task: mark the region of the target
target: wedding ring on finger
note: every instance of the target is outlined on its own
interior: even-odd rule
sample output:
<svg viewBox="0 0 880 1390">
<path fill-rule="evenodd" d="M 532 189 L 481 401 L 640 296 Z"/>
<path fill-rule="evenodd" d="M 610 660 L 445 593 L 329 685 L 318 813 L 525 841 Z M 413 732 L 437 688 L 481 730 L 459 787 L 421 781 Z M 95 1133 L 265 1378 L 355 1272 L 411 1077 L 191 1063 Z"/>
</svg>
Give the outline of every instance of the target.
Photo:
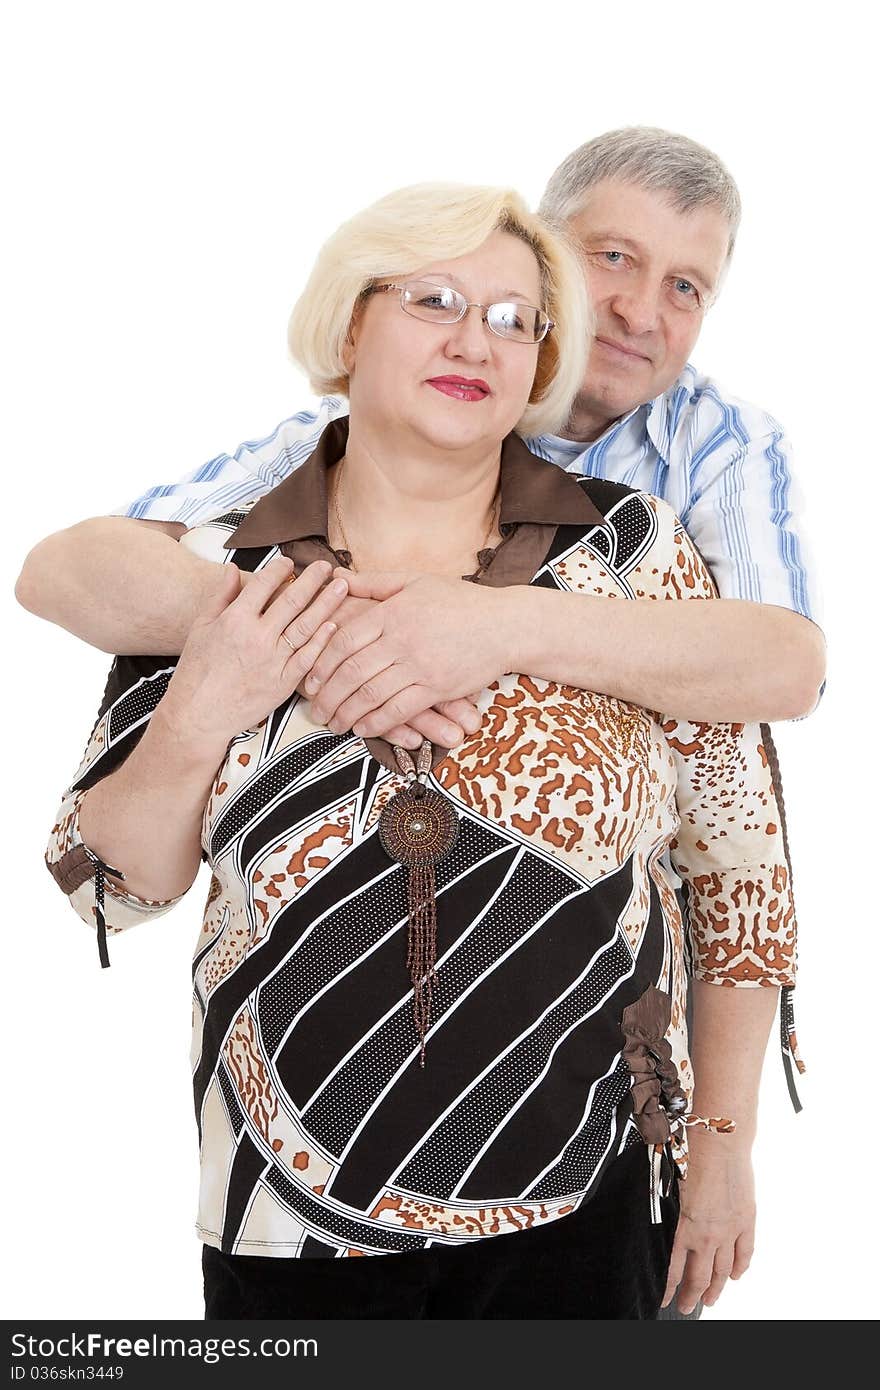
<svg viewBox="0 0 880 1390">
<path fill-rule="evenodd" d="M 286 643 L 292 652 L 296 653 L 298 649 L 297 649 L 289 639 L 283 631 L 280 635 L 282 641 Z"/>
</svg>

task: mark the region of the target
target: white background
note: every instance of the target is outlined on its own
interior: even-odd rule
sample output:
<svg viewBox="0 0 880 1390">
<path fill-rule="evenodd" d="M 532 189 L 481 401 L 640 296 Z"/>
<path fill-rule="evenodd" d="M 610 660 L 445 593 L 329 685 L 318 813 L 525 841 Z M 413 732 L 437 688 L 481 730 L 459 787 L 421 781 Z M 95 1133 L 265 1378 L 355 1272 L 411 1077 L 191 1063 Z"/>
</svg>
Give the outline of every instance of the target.
<svg viewBox="0 0 880 1390">
<path fill-rule="evenodd" d="M 547 175 L 571 148 L 607 128 L 644 122 L 686 132 L 719 152 L 739 181 L 746 212 L 730 280 L 693 357 L 699 366 L 783 419 L 792 437 L 825 597 L 830 659 L 828 692 L 814 717 L 776 729 L 785 782 L 801 933 L 797 1026 L 808 1068 L 800 1117 L 790 1110 L 774 1033 L 765 1074 L 757 1159 L 759 1238 L 752 1267 L 706 1319 L 860 1319 L 872 1316 L 877 1101 L 876 872 L 876 603 L 865 595 L 876 538 L 877 257 L 876 150 L 866 131 L 875 83 L 858 6 L 586 4 L 350 5 L 42 3 L 32 0 L 7 22 L 0 86 L 4 140 L 2 434 L 9 540 L 3 548 L 6 652 L 5 1003 L 5 1315 L 25 1318 L 201 1318 L 200 1247 L 194 1231 L 198 1148 L 189 1078 L 189 961 L 207 888 L 207 868 L 176 912 L 112 942 L 113 969 L 100 971 L 93 939 L 64 902 L 41 863 L 49 826 L 92 727 L 110 659 L 16 606 L 12 586 L 28 548 L 45 534 L 124 502 L 246 439 L 262 438 L 310 397 L 285 355 L 285 321 L 322 239 L 347 215 L 397 185 L 430 178 L 514 184 L 536 203 Z"/>
</svg>

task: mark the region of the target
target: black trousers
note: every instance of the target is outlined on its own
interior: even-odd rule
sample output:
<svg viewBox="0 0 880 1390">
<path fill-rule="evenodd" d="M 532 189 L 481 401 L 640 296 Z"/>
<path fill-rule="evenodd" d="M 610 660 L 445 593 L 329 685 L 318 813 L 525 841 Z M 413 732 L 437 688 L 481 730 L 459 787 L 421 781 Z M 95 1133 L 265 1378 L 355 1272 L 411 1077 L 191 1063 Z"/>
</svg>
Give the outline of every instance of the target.
<svg viewBox="0 0 880 1390">
<path fill-rule="evenodd" d="M 584 1207 L 541 1228 L 484 1238 L 474 1244 L 389 1255 L 307 1259 L 224 1254 L 206 1243 L 203 1252 L 206 1319 L 362 1318 L 375 1319 L 656 1319 L 665 1285 L 679 1210 L 677 1176 L 673 1180 L 669 1196 L 661 1200 L 662 1224 L 651 1225 L 647 1149 L 639 1143 L 611 1162 L 593 1198 Z"/>
</svg>

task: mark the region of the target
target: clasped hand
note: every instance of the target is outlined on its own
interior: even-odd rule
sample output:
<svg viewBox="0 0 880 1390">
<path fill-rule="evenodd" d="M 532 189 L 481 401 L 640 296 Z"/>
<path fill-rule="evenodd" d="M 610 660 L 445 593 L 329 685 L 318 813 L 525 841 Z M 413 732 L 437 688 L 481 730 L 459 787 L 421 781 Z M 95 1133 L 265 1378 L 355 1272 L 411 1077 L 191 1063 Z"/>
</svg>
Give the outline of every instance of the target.
<svg viewBox="0 0 880 1390">
<path fill-rule="evenodd" d="M 353 727 L 360 737 L 384 737 L 414 748 L 424 737 L 450 748 L 479 727 L 480 717 L 469 691 L 479 691 L 499 675 L 505 665 L 495 594 L 464 582 L 431 575 L 358 574 L 315 561 L 295 580 L 292 561 L 278 555 L 252 576 L 228 566 L 223 584 L 195 620 L 165 698 L 194 736 L 212 745 L 258 723 L 296 690 L 311 699 L 313 719 L 337 732 Z"/>
<path fill-rule="evenodd" d="M 344 577 L 349 584 L 348 606 L 359 602 L 318 656 L 304 684 L 315 720 L 337 732 L 350 728 L 359 736 L 396 738 L 406 725 L 446 747 L 479 728 L 480 716 L 474 704 L 475 694 L 498 678 L 509 665 L 510 655 L 505 649 L 498 591 L 440 575 L 397 572 L 357 573 L 338 568 L 335 578 Z"/>
</svg>

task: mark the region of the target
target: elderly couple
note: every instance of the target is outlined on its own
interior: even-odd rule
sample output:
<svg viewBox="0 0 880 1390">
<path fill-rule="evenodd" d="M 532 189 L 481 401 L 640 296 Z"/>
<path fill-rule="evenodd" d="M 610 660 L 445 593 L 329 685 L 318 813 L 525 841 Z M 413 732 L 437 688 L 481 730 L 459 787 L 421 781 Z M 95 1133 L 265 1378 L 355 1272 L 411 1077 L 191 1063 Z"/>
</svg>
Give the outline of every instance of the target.
<svg viewBox="0 0 880 1390">
<path fill-rule="evenodd" d="M 751 1160 L 762 1059 L 776 1008 L 793 1099 L 796 926 L 778 767 L 767 721 L 804 717 L 821 696 L 825 651 L 793 499 L 788 446 L 778 423 L 698 374 L 687 361 L 731 258 L 740 210 L 736 186 L 716 156 L 683 136 L 637 127 L 604 135 L 575 150 L 551 177 L 538 217 L 511 190 L 427 184 L 398 191 L 352 217 L 325 244 L 290 321 L 290 350 L 324 400 L 272 433 L 119 510 L 44 539 L 27 557 L 16 592 L 24 606 L 116 655 L 95 725 L 52 829 L 45 862 L 108 961 L 107 938 L 173 907 L 207 861 L 212 871 L 194 962 L 192 1062 L 202 1171 L 197 1228 L 203 1247 L 206 1317 L 635 1318 L 696 1315 L 750 1264 L 755 1216 Z"/>
</svg>

